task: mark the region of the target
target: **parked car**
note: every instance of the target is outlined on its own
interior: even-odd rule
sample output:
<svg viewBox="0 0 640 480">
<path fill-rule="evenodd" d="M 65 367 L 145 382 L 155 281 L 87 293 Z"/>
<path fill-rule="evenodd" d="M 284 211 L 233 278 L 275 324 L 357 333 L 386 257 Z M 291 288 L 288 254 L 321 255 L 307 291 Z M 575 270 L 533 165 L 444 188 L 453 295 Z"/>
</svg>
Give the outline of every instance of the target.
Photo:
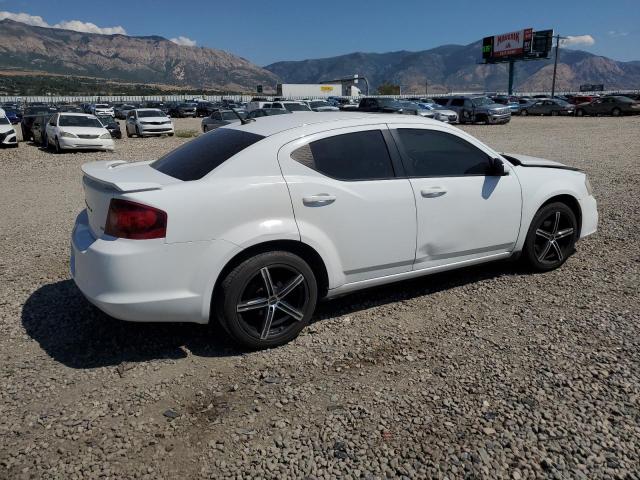
<svg viewBox="0 0 640 480">
<path fill-rule="evenodd" d="M 593 115 L 609 115 L 616 116 L 636 114 L 640 113 L 640 104 L 627 97 L 621 96 L 601 97 L 588 103 L 581 103 L 576 106 L 576 116 Z"/>
<path fill-rule="evenodd" d="M 417 115 L 421 116 L 425 118 L 434 118 L 435 114 L 432 110 L 418 103 L 409 101 L 398 101 L 403 114 L 410 115 Z"/>
<path fill-rule="evenodd" d="M 574 96 L 570 98 L 570 103 L 577 105 L 581 103 L 589 103 L 595 100 L 600 97 L 593 95 L 574 95 Z"/>
<path fill-rule="evenodd" d="M 518 114 L 520 110 L 519 102 L 518 98 L 514 96 L 502 95 L 499 95 L 490 97 L 495 103 L 502 105 L 508 106 L 510 109 L 512 114 Z"/>
<path fill-rule="evenodd" d="M 285 114 L 290 114 L 293 113 L 285 109 L 277 109 L 265 108 L 253 110 L 247 114 L 247 118 L 258 118 L 266 116 L 278 115 Z"/>
<path fill-rule="evenodd" d="M 166 115 L 170 114 L 169 113 L 169 105 L 166 104 L 162 102 L 156 101 L 148 101 L 143 104 L 142 108 L 149 109 L 156 109 L 161 111 Z"/>
<path fill-rule="evenodd" d="M 221 104 L 205 101 L 201 101 L 196 103 L 196 115 L 199 117 L 205 117 L 211 115 L 215 111 L 221 108 Z"/>
<path fill-rule="evenodd" d="M 347 98 L 341 98 L 337 100 L 339 104 L 338 108 L 343 111 L 354 111 L 358 110 L 359 106 L 359 102 L 353 99 Z"/>
<path fill-rule="evenodd" d="M 261 108 L 285 109 L 291 112 L 307 112 L 311 111 L 310 107 L 306 103 L 299 101 L 275 101 L 271 103 L 267 103 Z"/>
<path fill-rule="evenodd" d="M 507 124 L 511 119 L 511 109 L 503 105 L 497 104 L 488 97 L 480 95 L 457 95 L 455 96 L 441 97 L 436 99 L 437 103 L 450 109 L 458 113 L 459 123 L 472 123 L 485 122 L 489 124 Z"/>
<path fill-rule="evenodd" d="M 49 119 L 52 116 L 48 114 L 46 115 L 38 115 L 34 120 L 31 128 L 32 136 L 31 138 L 34 143 L 39 145 L 46 146 L 46 126 Z"/>
<path fill-rule="evenodd" d="M 82 107 L 77 105 L 67 104 L 63 104 L 65 105 L 57 105 L 56 107 L 58 111 L 58 112 L 79 113 L 84 113 L 84 111 Z"/>
<path fill-rule="evenodd" d="M 339 108 L 325 100 L 309 100 L 305 102 L 309 107 L 312 111 L 319 112 L 339 111 Z"/>
<path fill-rule="evenodd" d="M 136 109 L 138 107 L 132 104 L 121 104 L 121 105 L 114 107 L 114 114 L 115 118 L 124 120 L 126 117 L 129 111 Z"/>
<path fill-rule="evenodd" d="M 363 115 L 342 112 L 321 114 L 302 112 L 222 127 L 188 142 L 154 162 L 99 161 L 83 165 L 86 209 L 78 215 L 71 238 L 70 270 L 75 283 L 90 302 L 113 317 L 131 321 L 220 323 L 235 341 L 247 348 L 271 348 L 292 340 L 309 323 L 319 298 L 332 298 L 361 289 L 475 264 L 520 256 L 535 270 L 548 271 L 560 267 L 572 253 L 578 240 L 597 231 L 597 206 L 585 173 L 560 163 L 516 154 L 501 154 L 456 127 L 415 116 Z"/>
<path fill-rule="evenodd" d="M 17 135 L 15 130 L 11 122 L 7 116 L 4 110 L 0 108 L 0 147 L 18 147 Z"/>
<path fill-rule="evenodd" d="M 95 150 L 114 151 L 114 144 L 110 133 L 94 115 L 81 113 L 57 113 L 52 115 L 46 125 L 45 141 L 45 146 L 52 147 L 56 153 L 61 153 L 66 150 Z"/>
<path fill-rule="evenodd" d="M 402 107 L 397 100 L 390 98 L 382 98 L 369 97 L 361 99 L 358 107 L 358 111 L 363 112 L 388 113 L 402 113 Z"/>
<path fill-rule="evenodd" d="M 244 112 L 237 115 L 231 110 L 217 110 L 207 117 L 203 118 L 201 123 L 202 131 L 206 133 L 207 132 L 228 124 L 241 121 L 239 120 L 238 115 L 243 118 L 246 118 L 246 114 Z"/>
<path fill-rule="evenodd" d="M 144 109 L 137 109 L 129 111 L 125 126 L 127 137 L 134 137 L 132 136 L 142 137 L 150 135 L 159 135 L 166 134 L 169 136 L 174 136 L 174 127 L 172 121 L 162 110 L 146 108 Z"/>
<path fill-rule="evenodd" d="M 107 115 L 99 115 L 97 117 L 100 122 L 109 132 L 112 138 L 121 139 L 122 137 L 122 133 L 119 122 L 111 116 Z"/>
<path fill-rule="evenodd" d="M 171 106 L 168 111 L 168 115 L 172 117 L 180 118 L 191 117 L 196 118 L 196 109 L 197 105 L 194 103 L 178 103 Z"/>
<path fill-rule="evenodd" d="M 21 125 L 22 137 L 24 141 L 33 140 L 32 125 L 35 119 L 39 116 L 45 115 L 49 116 L 57 112 L 57 109 L 46 105 L 40 105 L 36 106 L 31 106 L 26 108 L 21 121 Z"/>
<path fill-rule="evenodd" d="M 7 109 L 9 110 L 5 110 L 5 114 L 8 119 L 12 125 L 19 124 L 22 119 L 22 114 L 19 110 L 11 109 Z"/>
<path fill-rule="evenodd" d="M 91 108 L 91 114 L 96 115 L 94 116 L 101 115 L 109 115 L 113 117 L 115 115 L 114 110 L 114 109 L 111 105 L 104 103 L 96 103 L 98 104 L 93 104 Z"/>
<path fill-rule="evenodd" d="M 419 103 L 424 107 L 432 111 L 434 115 L 433 118 L 436 120 L 447 123 L 458 123 L 458 116 L 456 112 L 440 105 L 436 103 Z"/>
<path fill-rule="evenodd" d="M 574 105 L 559 99 L 542 99 L 544 100 L 539 100 L 520 107 L 520 115 L 524 116 L 529 115 L 549 115 L 553 116 L 562 115 L 573 115 L 575 109 Z"/>
</svg>

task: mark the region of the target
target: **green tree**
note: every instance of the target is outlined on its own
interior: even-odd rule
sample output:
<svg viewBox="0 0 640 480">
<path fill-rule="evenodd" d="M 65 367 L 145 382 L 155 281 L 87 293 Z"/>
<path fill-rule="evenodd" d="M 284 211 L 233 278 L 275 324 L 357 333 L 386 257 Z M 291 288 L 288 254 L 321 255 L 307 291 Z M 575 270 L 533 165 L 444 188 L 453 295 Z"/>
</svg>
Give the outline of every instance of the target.
<svg viewBox="0 0 640 480">
<path fill-rule="evenodd" d="M 400 86 L 395 84 L 386 81 L 379 85 L 377 89 L 377 93 L 380 95 L 399 95 L 400 93 Z"/>
</svg>

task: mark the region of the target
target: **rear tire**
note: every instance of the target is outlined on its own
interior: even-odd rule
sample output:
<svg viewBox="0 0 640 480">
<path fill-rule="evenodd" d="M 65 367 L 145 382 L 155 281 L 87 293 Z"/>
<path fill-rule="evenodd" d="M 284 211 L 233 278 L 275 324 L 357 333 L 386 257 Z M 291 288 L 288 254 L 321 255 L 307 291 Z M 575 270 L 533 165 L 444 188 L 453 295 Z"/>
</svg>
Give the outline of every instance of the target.
<svg viewBox="0 0 640 480">
<path fill-rule="evenodd" d="M 616 117 L 621 115 L 621 110 L 617 107 L 612 110 L 611 115 Z"/>
<path fill-rule="evenodd" d="M 523 109 L 520 113 L 521 116 L 526 116 L 528 115 L 528 111 L 525 109 Z"/>
<path fill-rule="evenodd" d="M 585 111 L 582 109 L 578 109 L 576 112 L 576 116 L 581 117 L 583 117 L 585 115 Z"/>
<path fill-rule="evenodd" d="M 310 321 L 316 306 L 318 291 L 315 275 L 307 263 L 297 255 L 284 251 L 274 251 L 259 254 L 244 261 L 227 274 L 215 295 L 214 302 L 214 309 L 217 319 L 233 340 L 244 348 L 255 349 L 271 348 L 285 344 L 295 338 Z"/>
<path fill-rule="evenodd" d="M 578 236 L 578 224 L 574 213 L 565 203 L 555 202 L 543 207 L 537 212 L 532 221 L 523 248 L 523 258 L 533 270 L 543 272 L 559 268 L 575 250 L 575 246 Z"/>
</svg>

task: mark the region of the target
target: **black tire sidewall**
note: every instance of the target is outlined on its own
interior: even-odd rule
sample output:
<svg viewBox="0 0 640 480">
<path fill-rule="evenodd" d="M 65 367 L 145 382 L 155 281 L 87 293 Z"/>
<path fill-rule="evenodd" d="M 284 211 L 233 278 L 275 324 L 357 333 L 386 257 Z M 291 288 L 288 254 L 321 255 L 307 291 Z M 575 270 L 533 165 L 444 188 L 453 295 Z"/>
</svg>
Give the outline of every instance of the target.
<svg viewBox="0 0 640 480">
<path fill-rule="evenodd" d="M 296 337 L 309 324 L 316 306 L 318 293 L 317 281 L 312 270 L 304 260 L 295 254 L 284 251 L 274 251 L 259 254 L 246 260 L 233 269 L 224 279 L 218 291 L 218 298 L 214 298 L 214 311 L 219 322 L 235 342 L 243 347 L 250 349 L 260 349 L 276 347 L 287 343 Z M 305 277 L 309 294 L 308 306 L 303 319 L 297 323 L 283 335 L 272 339 L 262 340 L 247 333 L 240 324 L 236 308 L 247 282 L 263 267 L 278 265 L 288 266 L 295 269 Z"/>
<path fill-rule="evenodd" d="M 575 214 L 566 204 L 558 202 L 554 202 L 540 208 L 532 220 L 527 235 L 523 249 L 523 257 L 529 266 L 536 271 L 549 271 L 558 268 L 564 264 L 573 251 L 578 238 L 578 229 L 577 220 Z M 535 253 L 534 245 L 536 237 L 536 231 L 540 223 L 555 211 L 560 211 L 571 219 L 574 230 L 571 247 L 561 262 L 552 264 L 547 264 L 539 261 Z"/>
</svg>

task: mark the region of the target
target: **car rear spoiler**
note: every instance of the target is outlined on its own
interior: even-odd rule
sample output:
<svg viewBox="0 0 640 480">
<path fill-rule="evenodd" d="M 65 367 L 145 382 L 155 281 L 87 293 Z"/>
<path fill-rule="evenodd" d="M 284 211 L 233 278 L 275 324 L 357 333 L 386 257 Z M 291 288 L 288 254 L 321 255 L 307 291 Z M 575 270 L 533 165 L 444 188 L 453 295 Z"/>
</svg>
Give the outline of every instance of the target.
<svg viewBox="0 0 640 480">
<path fill-rule="evenodd" d="M 148 181 L 150 176 L 152 178 L 156 175 L 164 175 L 150 167 L 141 171 L 139 167 L 146 165 L 148 166 L 150 162 L 143 162 L 131 163 L 120 160 L 114 161 L 98 161 L 85 164 L 81 167 L 85 177 L 104 185 L 108 186 L 122 192 L 147 191 L 161 189 L 164 184 Z M 121 165 L 134 166 L 139 168 L 133 169 L 120 167 Z"/>
</svg>

